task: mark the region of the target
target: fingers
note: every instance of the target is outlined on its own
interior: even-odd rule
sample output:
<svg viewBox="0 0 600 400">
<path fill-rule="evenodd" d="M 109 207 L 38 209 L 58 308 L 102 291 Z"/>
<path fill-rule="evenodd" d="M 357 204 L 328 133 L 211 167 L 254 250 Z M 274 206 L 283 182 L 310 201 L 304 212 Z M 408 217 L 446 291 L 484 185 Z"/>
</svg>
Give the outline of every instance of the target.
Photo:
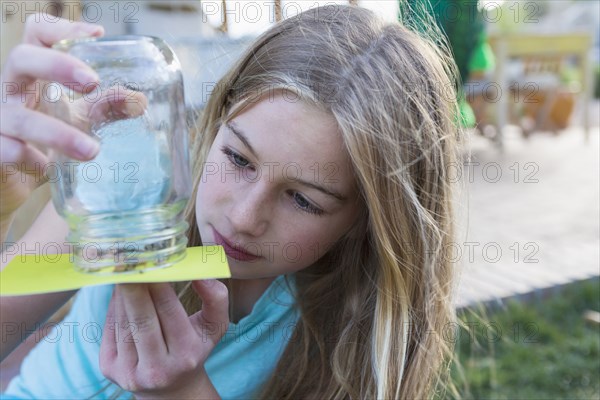
<svg viewBox="0 0 600 400">
<path fill-rule="evenodd" d="M 222 282 L 212 279 L 210 280 L 198 280 L 192 282 L 192 286 L 202 301 L 202 310 L 189 318 L 192 324 L 197 331 L 199 335 L 205 335 L 216 345 L 221 339 L 227 330 L 229 325 L 229 297 L 227 288 Z"/>
<path fill-rule="evenodd" d="M 40 111 L 44 113 L 58 117 L 72 126 L 84 132 L 92 132 L 92 126 L 101 126 L 107 123 L 119 120 L 133 118 L 143 115 L 147 108 L 148 104 L 148 98 L 142 93 L 127 89 L 121 86 L 116 86 L 101 90 L 101 89 L 82 97 L 71 103 L 65 97 L 54 103 L 44 102 L 41 103 Z"/>
<path fill-rule="evenodd" d="M 36 45 L 49 47 L 61 40 L 66 39 L 72 39 L 86 37 L 99 37 L 105 34 L 102 26 L 83 22 L 71 22 L 65 19 L 59 18 L 54 18 L 50 19 L 40 15 L 35 14 L 28 17 L 25 25 L 24 42 Z"/>
<path fill-rule="evenodd" d="M 2 103 L 0 133 L 25 142 L 30 141 L 59 151 L 72 158 L 85 161 L 94 157 L 99 152 L 99 145 L 95 140 L 61 121 L 31 110 L 27 107 L 22 95 L 24 89 L 29 95 L 33 89 L 30 83 L 37 79 L 55 80 L 80 91 L 87 91 L 93 89 L 98 82 L 98 75 L 81 61 L 71 56 L 48 49 L 27 45 L 19 45 L 12 53 L 5 67 L 2 89 Z M 12 155 L 8 155 L 12 162 L 24 162 L 31 163 L 34 161 Z M 22 151 L 14 154 L 24 154 Z"/>
<path fill-rule="evenodd" d="M 191 346 L 198 341 L 195 331 L 191 325 L 188 316 L 172 286 L 167 283 L 161 283 L 157 284 L 150 284 L 149 289 L 156 312 L 159 319 L 168 353 L 174 355 L 182 355 L 189 354 Z"/>
<path fill-rule="evenodd" d="M 2 165 L 2 212 L 12 212 L 24 202 L 31 192 L 32 188 L 43 183 L 45 177 L 40 174 L 48 160 L 45 154 L 33 146 L 37 144 L 55 149 L 70 157 L 83 161 L 93 158 L 99 152 L 99 144 L 77 129 L 57 120 L 30 110 L 39 104 L 41 90 L 36 80 L 56 81 L 77 91 L 82 92 L 93 90 L 98 82 L 98 75 L 81 60 L 59 51 L 46 48 L 51 46 L 61 40 L 103 35 L 104 31 L 101 26 L 84 23 L 72 23 L 65 20 L 54 18 L 50 20 L 46 16 L 34 15 L 27 19 L 23 44 L 16 47 L 11 53 L 2 69 L 2 84 L 0 90 L 0 161 Z M 10 193 L 4 190 L 11 187 Z M 33 175 L 37 179 L 30 179 Z"/>
<path fill-rule="evenodd" d="M 218 281 L 194 281 L 193 285 L 203 302 L 203 309 L 189 318 L 171 285 L 167 283 L 143 284 L 116 284 L 114 297 L 111 301 L 106 323 L 114 323 L 116 327 L 114 336 L 107 338 L 104 353 L 105 360 L 109 360 L 116 355 L 124 365 L 150 365 L 162 359 L 166 360 L 169 355 L 180 360 L 186 358 L 197 363 L 199 359 L 195 356 L 205 359 L 211 349 L 221 338 L 229 326 L 228 309 L 228 292 L 226 286 Z M 192 353 L 200 351 L 207 338 L 213 345 L 192 357 Z M 133 336 L 126 332 L 133 331 Z M 200 342 L 199 337 L 205 340 Z"/>
<path fill-rule="evenodd" d="M 46 156 L 42 152 L 31 145 L 20 140 L 8 136 L 0 135 L 0 159 L 2 161 L 4 172 L 7 176 L 19 171 L 32 176 L 41 183 L 45 183 L 39 180 L 45 181 L 47 177 L 44 175 L 42 166 L 46 165 L 48 161 Z"/>
<path fill-rule="evenodd" d="M 32 85 L 35 80 L 57 81 L 77 91 L 82 92 L 93 90 L 99 81 L 97 74 L 82 61 L 72 56 L 39 46 L 51 46 L 59 40 L 103 35 L 104 31 L 101 26 L 84 23 L 74 23 L 61 19 L 49 19 L 39 15 L 33 15 L 28 18 L 25 29 L 24 44 L 17 46 L 11 53 L 2 71 L 2 105 L 0 120 L 1 159 L 3 163 L 16 163 L 18 169 L 27 174 L 31 171 L 40 171 L 39 165 L 46 165 L 47 157 L 32 146 L 29 141 L 59 151 L 70 157 L 83 161 L 93 158 L 99 152 L 99 144 L 90 137 L 65 123 L 28 109 L 32 104 L 31 94 L 35 94 L 35 103 L 39 101 L 40 94 L 37 86 Z M 27 98 L 22 95 L 27 94 Z"/>
<path fill-rule="evenodd" d="M 120 86 L 116 86 L 110 88 L 101 94 L 101 98 L 97 101 L 92 103 L 80 100 L 77 105 L 77 113 L 84 116 L 81 120 L 91 123 L 100 124 L 119 119 L 125 119 L 139 116 L 143 114 L 147 107 L 148 101 L 146 97 L 143 93 L 130 90 Z"/>
<path fill-rule="evenodd" d="M 25 88 L 29 94 L 31 88 L 24 87 L 38 79 L 49 81 L 56 81 L 79 92 L 90 92 L 99 82 L 99 77 L 87 64 L 73 56 L 53 50 L 39 47 L 28 44 L 22 44 L 15 47 L 8 58 L 3 73 L 3 101 L 23 102 L 21 94 Z"/>
<path fill-rule="evenodd" d="M 122 284 L 116 285 L 107 314 L 105 330 L 100 353 L 100 368 L 103 375 L 124 389 L 142 397 L 165 398 L 181 397 L 181 393 L 203 393 L 204 385 L 198 386 L 198 377 L 205 373 L 204 364 L 208 355 L 214 346 L 199 341 L 183 307 L 170 283 L 158 283 L 156 284 Z M 178 354 L 164 352 L 164 342 L 180 344 Z M 209 303 L 213 303 L 219 288 L 215 290 L 200 290 Z M 127 340 L 119 332 L 127 325 L 134 333 L 134 340 Z M 162 346 L 155 341 L 163 342 Z"/>
<path fill-rule="evenodd" d="M 89 136 L 66 123 L 41 113 L 21 107 L 6 105 L 2 109 L 2 116 L 0 124 L 0 131 L 2 135 L 6 135 L 23 142 L 30 141 L 59 151 L 70 157 L 80 160 L 88 160 L 94 157 L 99 151 L 99 143 Z M 12 158 L 11 162 L 20 162 L 27 159 L 13 159 L 26 154 L 12 154 L 8 153 L 6 158 L 2 158 L 3 162 Z M 3 149 L 1 156 L 5 156 Z"/>
<path fill-rule="evenodd" d="M 135 340 L 134 333 L 125 313 L 121 298 L 116 285 L 113 290 L 111 300 L 109 304 L 100 351 L 99 362 L 101 371 L 104 376 L 117 384 L 123 376 L 128 377 L 133 374 L 138 364 L 138 355 L 135 346 Z"/>
<path fill-rule="evenodd" d="M 167 347 L 164 339 L 160 322 L 151 296 L 149 290 L 149 284 L 121 284 L 117 285 L 120 296 L 117 297 L 123 302 L 120 309 L 124 310 L 125 317 L 135 331 L 135 340 L 134 342 L 140 364 L 148 363 L 148 359 L 159 359 L 167 354 Z"/>
<path fill-rule="evenodd" d="M 118 325 L 115 312 L 115 290 L 113 290 L 112 296 L 109 305 L 104 326 L 100 351 L 100 365 L 101 371 L 105 376 L 109 376 L 114 362 L 117 358 L 118 353 L 117 348 L 117 336 L 116 329 L 118 329 Z"/>
<path fill-rule="evenodd" d="M 138 327 L 135 321 L 132 321 L 126 311 L 125 304 L 122 293 L 122 285 L 115 285 L 115 296 L 114 301 L 116 325 L 115 332 L 115 338 L 117 346 L 117 353 L 120 367 L 121 365 L 126 369 L 136 367 L 139 361 L 139 354 L 137 348 L 137 343 L 140 340 Z"/>
<path fill-rule="evenodd" d="M 178 391 L 183 382 L 197 382 L 198 376 L 204 369 L 204 364 L 209 354 L 228 326 L 228 290 L 221 282 L 215 281 L 202 282 L 197 281 L 192 283 L 203 301 L 204 309 L 189 319 L 172 286 L 168 283 L 142 284 L 119 284 L 115 287 L 108 311 L 100 354 L 100 368 L 103 375 L 128 391 L 143 393 L 172 393 L 176 386 Z M 209 341 L 200 341 L 191 320 L 197 323 L 197 327 L 209 332 Z M 223 328 L 210 333 L 211 323 Z M 122 334 L 122 330 L 133 331 L 133 338 Z"/>
</svg>

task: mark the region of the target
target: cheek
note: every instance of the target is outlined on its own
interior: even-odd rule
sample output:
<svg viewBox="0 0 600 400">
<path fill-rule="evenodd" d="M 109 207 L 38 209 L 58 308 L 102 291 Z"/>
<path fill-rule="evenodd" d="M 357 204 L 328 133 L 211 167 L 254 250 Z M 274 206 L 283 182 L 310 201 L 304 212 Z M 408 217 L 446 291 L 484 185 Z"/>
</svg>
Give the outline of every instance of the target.
<svg viewBox="0 0 600 400">
<path fill-rule="evenodd" d="M 297 228 L 291 231 L 297 233 L 282 243 L 282 254 L 286 261 L 300 264 L 304 266 L 308 266 L 312 264 L 322 257 L 331 247 L 335 243 L 330 239 L 333 239 L 325 227 L 321 226 L 318 228 L 307 229 L 301 230 Z M 299 231 L 304 233 L 298 234 Z"/>
<path fill-rule="evenodd" d="M 204 186 L 206 185 L 201 182 L 199 184 L 198 189 L 195 200 L 195 206 L 196 218 L 197 222 L 202 222 L 206 219 L 204 214 L 204 210 L 211 209 L 206 206 L 206 201 L 204 198 L 205 189 Z"/>
<path fill-rule="evenodd" d="M 199 183 L 195 201 L 196 213 L 196 217 L 198 221 L 206 221 L 209 212 L 214 212 L 221 202 L 219 201 L 221 185 L 219 185 L 219 179 L 218 174 L 214 175 L 207 175 L 202 176 Z"/>
<path fill-rule="evenodd" d="M 196 212 L 200 214 L 204 213 L 211 209 L 219 203 L 219 198 L 223 195 L 222 193 L 225 189 L 221 178 L 223 165 L 223 161 L 219 159 L 218 140 L 215 141 L 207 156 L 207 159 L 204 165 L 203 173 L 200 180 L 196 197 Z"/>
<path fill-rule="evenodd" d="M 347 231 L 351 228 L 357 217 L 355 210 L 349 211 L 335 218 L 319 222 L 318 224 L 298 230 L 290 229 L 290 231 L 296 231 L 295 237 L 289 240 L 294 240 L 302 250 L 302 262 L 309 265 L 315 262 L 327 253 Z"/>
</svg>

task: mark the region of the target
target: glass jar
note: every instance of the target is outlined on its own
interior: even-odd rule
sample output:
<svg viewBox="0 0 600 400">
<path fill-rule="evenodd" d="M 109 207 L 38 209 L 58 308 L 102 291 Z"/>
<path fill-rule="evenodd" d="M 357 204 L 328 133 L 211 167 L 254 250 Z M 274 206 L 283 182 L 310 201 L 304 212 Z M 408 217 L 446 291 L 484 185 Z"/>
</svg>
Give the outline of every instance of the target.
<svg viewBox="0 0 600 400">
<path fill-rule="evenodd" d="M 170 266 L 185 256 L 187 223 L 183 220 L 183 211 L 190 196 L 191 184 L 182 74 L 180 64 L 171 48 L 159 38 L 143 36 L 115 36 L 60 41 L 52 47 L 81 59 L 97 72 L 100 78 L 100 85 L 54 84 L 57 92 L 49 106 L 50 114 L 76 127 L 100 141 L 100 153 L 92 160 L 84 162 L 71 159 L 58 152 L 52 152 L 48 176 L 55 208 L 68 222 L 70 230 L 68 241 L 72 248 L 74 265 L 81 271 L 97 273 L 117 273 L 146 270 Z"/>
</svg>

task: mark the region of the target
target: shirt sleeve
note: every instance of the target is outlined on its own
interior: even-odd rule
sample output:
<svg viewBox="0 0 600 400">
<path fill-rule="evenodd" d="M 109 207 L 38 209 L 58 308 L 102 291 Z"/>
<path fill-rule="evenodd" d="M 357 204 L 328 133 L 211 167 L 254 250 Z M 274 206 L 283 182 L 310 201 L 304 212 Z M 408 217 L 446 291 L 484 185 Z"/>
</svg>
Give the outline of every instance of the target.
<svg viewBox="0 0 600 400">
<path fill-rule="evenodd" d="M 85 287 L 79 291 L 70 311 L 60 324 L 55 325 L 24 359 L 19 374 L 9 384 L 5 393 L 0 395 L 1 399 L 52 399 L 85 398 L 106 399 L 118 389 L 101 374 L 99 367 L 99 353 L 107 310 L 114 285 Z"/>
</svg>

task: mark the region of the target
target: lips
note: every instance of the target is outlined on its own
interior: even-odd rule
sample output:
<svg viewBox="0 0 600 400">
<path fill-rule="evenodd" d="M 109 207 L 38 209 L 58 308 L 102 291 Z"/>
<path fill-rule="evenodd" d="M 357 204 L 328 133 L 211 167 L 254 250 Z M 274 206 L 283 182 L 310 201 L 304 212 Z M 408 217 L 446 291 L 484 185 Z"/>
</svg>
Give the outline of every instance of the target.
<svg viewBox="0 0 600 400">
<path fill-rule="evenodd" d="M 242 261 L 253 261 L 262 257 L 243 251 L 243 245 L 235 245 L 228 240 L 220 234 L 213 227 L 212 229 L 215 241 L 217 245 L 223 246 L 225 253 L 229 256 L 237 260 Z"/>
</svg>

